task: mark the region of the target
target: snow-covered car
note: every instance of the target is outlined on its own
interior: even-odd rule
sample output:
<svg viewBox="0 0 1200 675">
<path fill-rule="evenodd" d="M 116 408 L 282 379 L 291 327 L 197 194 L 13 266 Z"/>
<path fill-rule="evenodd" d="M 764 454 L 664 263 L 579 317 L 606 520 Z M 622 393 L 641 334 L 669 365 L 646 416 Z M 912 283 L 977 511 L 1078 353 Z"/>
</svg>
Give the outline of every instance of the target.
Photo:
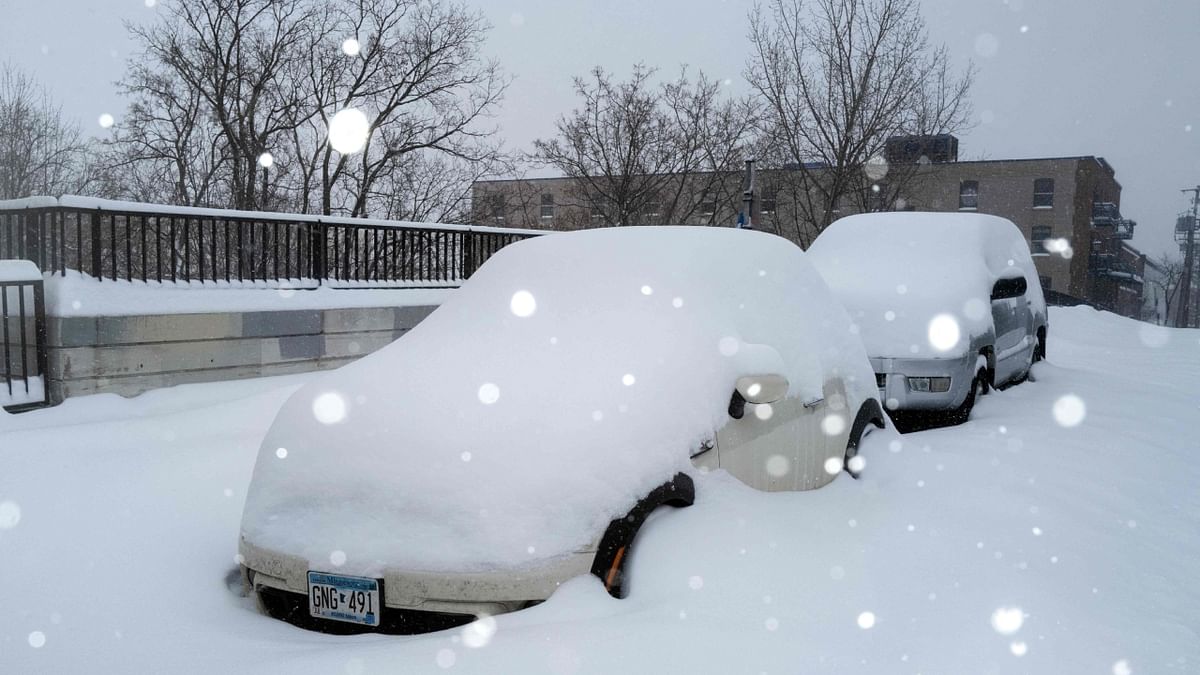
<svg viewBox="0 0 1200 675">
<path fill-rule="evenodd" d="M 1029 373 L 1032 363 L 1045 357 L 1048 322 L 1045 302 L 1029 248 L 1019 228 L 1004 218 L 979 214 L 904 212 L 855 215 L 836 221 L 816 238 L 807 255 L 850 314 L 868 352 L 881 398 L 889 410 L 950 411 L 956 421 L 965 421 L 980 392 L 1020 380 Z"/>
<path fill-rule="evenodd" d="M 505 247 L 423 322 L 389 347 L 306 383 L 283 405 L 260 448 L 247 496 L 239 542 L 243 580 L 267 613 L 303 626 L 338 632 L 412 632 L 450 627 L 546 600 L 563 581 L 591 572 L 618 598 L 625 592 L 624 567 L 643 518 L 660 505 L 691 505 L 696 472 L 720 468 L 762 491 L 820 488 L 846 467 L 854 471 L 859 439 L 885 422 L 866 355 L 845 313 L 798 247 L 774 235 L 722 228 L 657 227 L 609 229 L 547 235 Z"/>
</svg>

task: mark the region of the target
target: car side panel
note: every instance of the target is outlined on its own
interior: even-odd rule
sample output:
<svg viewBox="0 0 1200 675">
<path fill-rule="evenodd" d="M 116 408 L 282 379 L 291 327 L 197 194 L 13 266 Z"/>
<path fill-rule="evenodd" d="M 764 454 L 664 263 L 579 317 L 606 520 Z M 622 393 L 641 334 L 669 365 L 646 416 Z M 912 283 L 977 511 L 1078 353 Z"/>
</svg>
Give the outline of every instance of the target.
<svg viewBox="0 0 1200 675">
<path fill-rule="evenodd" d="M 766 491 L 790 491 L 814 489 L 825 485 L 835 477 L 823 469 L 827 458 L 843 458 L 852 418 L 846 411 L 845 389 L 840 380 L 829 380 L 823 387 L 825 398 L 807 402 L 795 397 L 789 397 L 772 404 L 746 404 L 744 417 L 730 420 L 718 433 L 718 465 L 753 488 Z M 835 434 L 824 434 L 822 423 L 826 416 L 840 416 L 845 424 L 832 423 L 829 428 L 837 430 Z"/>
<path fill-rule="evenodd" d="M 1028 297 L 1024 296 L 991 301 L 996 334 L 995 355 L 996 366 L 995 383 L 998 385 L 1020 376 L 1030 360 L 1035 343 L 1034 332 Z"/>
</svg>

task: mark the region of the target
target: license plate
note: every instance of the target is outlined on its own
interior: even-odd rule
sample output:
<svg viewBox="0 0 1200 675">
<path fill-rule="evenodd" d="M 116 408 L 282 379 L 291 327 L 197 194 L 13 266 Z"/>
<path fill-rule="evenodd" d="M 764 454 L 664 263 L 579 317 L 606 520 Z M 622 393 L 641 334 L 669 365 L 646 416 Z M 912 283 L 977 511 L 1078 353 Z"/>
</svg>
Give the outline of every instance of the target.
<svg viewBox="0 0 1200 675">
<path fill-rule="evenodd" d="M 380 597 L 380 583 L 378 579 L 338 575 L 309 571 L 307 576 L 308 582 L 308 600 L 310 616 L 370 626 L 378 626 L 381 608 Z"/>
</svg>

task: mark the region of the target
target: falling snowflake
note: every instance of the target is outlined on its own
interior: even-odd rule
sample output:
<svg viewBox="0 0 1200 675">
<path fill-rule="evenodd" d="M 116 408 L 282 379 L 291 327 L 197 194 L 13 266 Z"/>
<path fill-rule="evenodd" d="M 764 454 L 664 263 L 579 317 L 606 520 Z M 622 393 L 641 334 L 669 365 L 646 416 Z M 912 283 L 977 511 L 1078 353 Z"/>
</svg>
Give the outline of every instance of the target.
<svg viewBox="0 0 1200 675">
<path fill-rule="evenodd" d="M 928 328 L 928 340 L 931 346 L 938 351 L 943 352 L 949 351 L 959 344 L 961 336 L 961 331 L 957 320 L 951 314 L 941 314 L 934 317 L 930 322 Z"/>
<path fill-rule="evenodd" d="M 347 557 L 346 553 L 340 550 L 336 550 L 331 552 L 329 557 L 330 563 L 336 567 L 339 567 L 345 564 Z"/>
<path fill-rule="evenodd" d="M 41 648 L 46 643 L 46 637 L 44 633 L 40 631 L 34 631 L 29 634 L 27 639 L 30 646 L 34 648 Z"/>
<path fill-rule="evenodd" d="M 271 168 L 274 163 L 274 159 L 272 154 L 268 152 L 264 152 L 258 156 L 258 163 L 261 167 L 266 168 Z"/>
<path fill-rule="evenodd" d="M 829 457 L 824 464 L 824 470 L 831 475 L 835 475 L 841 471 L 843 467 L 843 459 L 840 457 Z"/>
<path fill-rule="evenodd" d="M 536 312 L 537 306 L 536 300 L 532 293 L 526 290 L 520 290 L 513 294 L 510 300 L 510 310 L 516 317 L 525 318 L 532 316 Z"/>
<path fill-rule="evenodd" d="M 288 450 L 282 447 L 278 447 L 275 452 L 276 457 L 280 459 L 285 459 L 288 455 Z"/>
<path fill-rule="evenodd" d="M 108 113 L 104 113 L 99 116 L 98 121 L 99 126 L 105 129 L 111 128 L 115 124 L 115 120 L 114 116 Z"/>
<path fill-rule="evenodd" d="M 313 402 L 312 409 L 315 418 L 323 424 L 330 425 L 340 423 L 345 419 L 347 412 L 347 404 L 343 396 L 336 392 L 325 392 L 316 397 Z"/>
<path fill-rule="evenodd" d="M 356 38 L 351 37 L 344 40 L 341 44 L 341 51 L 346 55 L 352 57 L 358 56 L 361 50 L 361 46 L 359 42 Z"/>
<path fill-rule="evenodd" d="M 21 509 L 14 501 L 6 501 L 0 502 L 0 530 L 14 528 L 20 522 L 21 516 Z"/>
<path fill-rule="evenodd" d="M 1019 607 L 1002 607 L 995 610 L 991 616 L 991 625 L 997 632 L 1003 635 L 1010 635 L 1015 633 L 1021 628 L 1024 618 L 1024 613 Z"/>
<path fill-rule="evenodd" d="M 727 336 L 720 339 L 718 346 L 719 352 L 724 356 L 734 356 L 739 350 L 739 342 L 736 338 Z"/>
<path fill-rule="evenodd" d="M 846 427 L 846 421 L 843 416 L 836 414 L 828 414 L 823 419 L 821 423 L 821 428 L 824 433 L 829 436 L 836 436 L 842 433 Z"/>
<path fill-rule="evenodd" d="M 864 611 L 857 616 L 857 625 L 864 630 L 872 628 L 876 622 L 876 617 L 871 611 Z"/>
<path fill-rule="evenodd" d="M 987 58 L 993 57 L 998 53 L 999 47 L 999 40 L 992 33 L 982 33 L 975 39 L 975 51 L 979 56 Z"/>
<path fill-rule="evenodd" d="M 699 590 L 703 587 L 704 583 L 703 578 L 698 575 L 694 575 L 689 577 L 688 582 L 688 586 L 693 590 Z"/>
<path fill-rule="evenodd" d="M 370 134 L 370 124 L 366 115 L 361 110 L 354 108 L 348 108 L 340 111 L 330 120 L 328 132 L 329 141 L 334 150 L 342 154 L 351 154 L 359 152 L 365 148 Z"/>
<path fill-rule="evenodd" d="M 781 477 L 787 474 L 790 470 L 790 466 L 791 462 L 788 458 L 781 455 L 772 455 L 765 463 L 766 471 L 772 476 L 777 477 Z"/>
<path fill-rule="evenodd" d="M 500 396 L 500 390 L 497 384 L 488 382 L 480 386 L 477 392 L 477 396 L 480 401 L 486 405 L 490 405 L 496 403 Z"/>
<path fill-rule="evenodd" d="M 1086 418 L 1086 405 L 1081 398 L 1073 394 L 1067 394 L 1057 399 L 1054 404 L 1052 410 L 1055 420 L 1060 426 L 1069 428 L 1079 425 Z"/>
<path fill-rule="evenodd" d="M 495 618 L 488 615 L 480 615 L 477 620 L 473 621 L 462 629 L 461 637 L 464 645 L 470 648 L 478 648 L 486 646 L 491 640 L 496 631 L 497 625 Z"/>
</svg>

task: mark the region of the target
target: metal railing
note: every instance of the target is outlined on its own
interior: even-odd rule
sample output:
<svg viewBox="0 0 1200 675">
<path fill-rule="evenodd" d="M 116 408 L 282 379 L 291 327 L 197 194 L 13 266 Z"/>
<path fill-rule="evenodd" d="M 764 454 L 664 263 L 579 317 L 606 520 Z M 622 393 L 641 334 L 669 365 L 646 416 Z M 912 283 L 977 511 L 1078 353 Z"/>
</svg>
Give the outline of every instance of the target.
<svg viewBox="0 0 1200 675">
<path fill-rule="evenodd" d="M 265 282 L 269 286 L 457 286 L 494 253 L 510 243 L 543 233 L 522 230 L 210 209 L 192 209 L 65 196 L 0 202 L 0 257 L 33 260 L 45 273 L 65 275 L 67 269 L 81 271 L 99 280 L 112 280 L 199 283 Z"/>
<path fill-rule="evenodd" d="M 48 362 L 44 288 L 42 279 L 28 280 L 0 281 L 0 315 L 3 362 L 0 366 L 4 379 L 0 387 L 0 406 L 10 412 L 19 412 L 49 405 Z"/>
</svg>

